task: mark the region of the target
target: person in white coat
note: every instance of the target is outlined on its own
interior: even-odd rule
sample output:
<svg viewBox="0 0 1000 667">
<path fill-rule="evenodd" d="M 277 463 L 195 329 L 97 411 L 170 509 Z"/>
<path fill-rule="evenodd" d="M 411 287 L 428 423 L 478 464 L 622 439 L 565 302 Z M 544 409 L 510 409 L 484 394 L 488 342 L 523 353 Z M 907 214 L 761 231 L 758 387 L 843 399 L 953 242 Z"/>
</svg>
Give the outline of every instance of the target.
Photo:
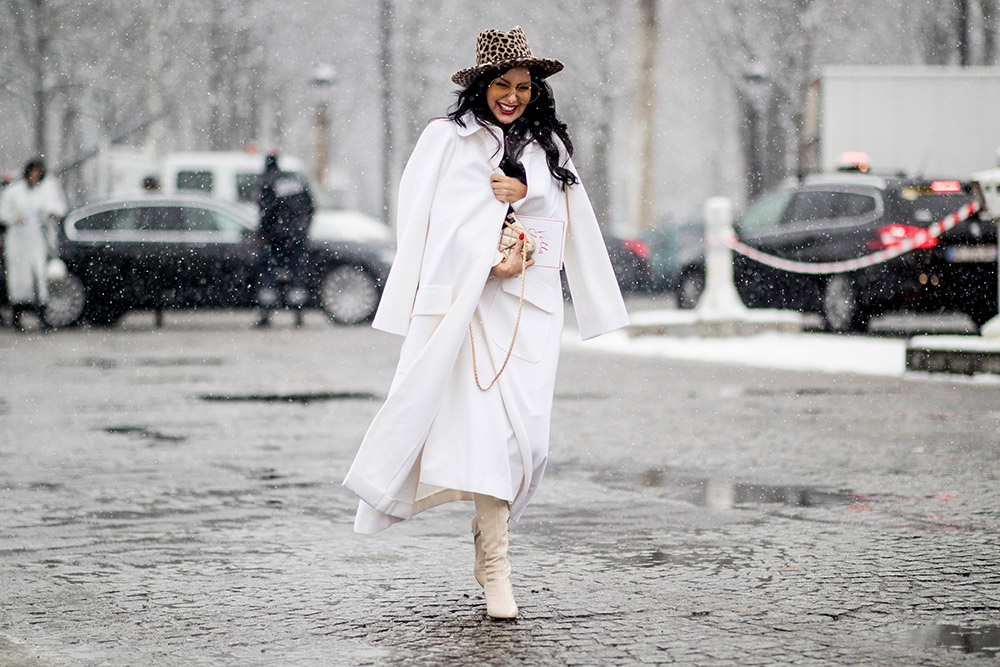
<svg viewBox="0 0 1000 667">
<path fill-rule="evenodd" d="M 46 326 L 44 309 L 48 299 L 47 260 L 55 235 L 54 220 L 66 214 L 67 206 L 56 180 L 46 176 L 44 161 L 37 157 L 26 164 L 23 178 L 5 188 L 0 199 L 0 222 L 5 226 L 4 253 L 8 297 L 12 311 L 12 327 L 21 330 L 21 312 L 33 307 L 42 326 Z"/>
<path fill-rule="evenodd" d="M 478 35 L 476 65 L 456 73 L 451 80 L 463 88 L 448 116 L 431 121 L 420 137 L 401 178 L 397 211 L 397 253 L 372 326 L 404 336 L 398 365 L 386 399 L 366 435 L 343 484 L 360 497 L 354 530 L 369 535 L 445 501 L 474 500 L 474 576 L 484 588 L 489 618 L 513 618 L 517 615 L 507 555 L 508 519 L 517 520 L 537 489 L 547 463 L 550 421 L 564 310 L 559 267 L 564 266 L 581 335 L 585 339 L 627 325 L 628 318 L 596 217 L 571 158 L 573 150 L 566 126 L 556 116 L 552 91 L 544 79 L 564 68 L 559 61 L 534 57 L 522 30 L 487 30 Z M 521 239 L 503 262 L 497 251 L 502 225 L 510 210 L 519 216 L 535 242 L 535 256 L 525 261 Z"/>
</svg>

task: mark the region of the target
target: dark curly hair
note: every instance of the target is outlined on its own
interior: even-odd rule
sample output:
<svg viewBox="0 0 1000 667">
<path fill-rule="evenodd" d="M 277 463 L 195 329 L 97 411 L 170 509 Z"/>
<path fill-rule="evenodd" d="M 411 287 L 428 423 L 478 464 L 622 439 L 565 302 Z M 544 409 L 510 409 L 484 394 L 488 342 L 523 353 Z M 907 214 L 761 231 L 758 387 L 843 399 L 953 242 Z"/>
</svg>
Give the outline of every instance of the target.
<svg viewBox="0 0 1000 667">
<path fill-rule="evenodd" d="M 46 169 L 44 159 L 40 157 L 35 157 L 26 162 L 23 172 L 23 176 L 25 180 L 27 180 L 29 173 L 36 168 L 40 170 L 40 181 L 45 179 L 46 173 Z"/>
<path fill-rule="evenodd" d="M 553 137 L 558 137 L 566 150 L 567 156 L 572 157 L 574 148 L 568 133 L 566 124 L 560 121 L 556 115 L 555 104 L 551 88 L 536 69 L 530 68 L 532 80 L 539 88 L 538 98 L 526 106 L 522 115 L 505 129 L 506 141 L 511 153 L 508 157 L 513 161 L 519 161 L 524 148 L 533 139 L 544 149 L 549 170 L 553 178 L 561 183 L 564 187 L 576 184 L 578 180 L 571 170 L 560 164 L 559 149 Z M 464 127 L 464 116 L 470 111 L 480 126 L 500 125 L 487 105 L 485 91 L 493 81 L 508 69 L 493 68 L 474 79 L 464 90 L 457 92 L 458 99 L 447 115 L 449 119 Z M 503 148 L 498 145 L 498 152 Z"/>
</svg>

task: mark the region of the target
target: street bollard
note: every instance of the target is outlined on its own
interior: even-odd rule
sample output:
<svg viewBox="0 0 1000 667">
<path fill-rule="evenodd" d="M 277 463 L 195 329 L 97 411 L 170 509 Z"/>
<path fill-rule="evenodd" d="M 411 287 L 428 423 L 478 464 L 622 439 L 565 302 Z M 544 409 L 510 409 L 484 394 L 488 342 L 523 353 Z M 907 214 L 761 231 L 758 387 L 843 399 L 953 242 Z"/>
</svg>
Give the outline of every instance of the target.
<svg viewBox="0 0 1000 667">
<path fill-rule="evenodd" d="M 724 240 L 733 234 L 733 208 L 731 200 L 725 197 L 711 197 L 706 201 L 704 210 L 705 220 L 706 257 L 705 268 L 705 287 L 697 305 L 696 313 L 700 320 L 746 320 L 747 310 L 737 293 L 734 282 L 732 251 L 724 244 Z"/>
<path fill-rule="evenodd" d="M 978 203 L 980 207 L 980 217 L 992 220 L 1000 226 L 1000 168 L 974 173 L 972 185 Z M 981 336 L 985 338 L 1000 338 L 1000 313 L 980 327 Z M 998 307 L 1000 307 L 1000 234 L 998 234 L 997 258 L 998 300 Z"/>
</svg>

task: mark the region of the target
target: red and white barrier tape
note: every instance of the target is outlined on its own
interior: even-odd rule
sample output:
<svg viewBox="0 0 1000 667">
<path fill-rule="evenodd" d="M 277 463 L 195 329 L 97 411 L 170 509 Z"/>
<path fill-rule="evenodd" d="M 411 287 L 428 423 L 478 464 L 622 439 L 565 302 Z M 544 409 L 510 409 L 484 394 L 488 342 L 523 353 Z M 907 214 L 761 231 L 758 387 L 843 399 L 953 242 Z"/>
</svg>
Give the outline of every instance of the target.
<svg viewBox="0 0 1000 667">
<path fill-rule="evenodd" d="M 723 244 L 733 250 L 753 260 L 774 268 L 795 273 L 812 274 L 825 274 L 844 273 L 872 266 L 889 260 L 904 254 L 925 243 L 930 239 L 935 239 L 958 224 L 964 221 L 979 210 L 979 204 L 973 201 L 952 214 L 929 226 L 926 231 L 904 240 L 897 245 L 876 252 L 869 255 L 847 260 L 832 262 L 801 262 L 773 256 L 745 244 L 732 235 L 722 240 Z"/>
</svg>

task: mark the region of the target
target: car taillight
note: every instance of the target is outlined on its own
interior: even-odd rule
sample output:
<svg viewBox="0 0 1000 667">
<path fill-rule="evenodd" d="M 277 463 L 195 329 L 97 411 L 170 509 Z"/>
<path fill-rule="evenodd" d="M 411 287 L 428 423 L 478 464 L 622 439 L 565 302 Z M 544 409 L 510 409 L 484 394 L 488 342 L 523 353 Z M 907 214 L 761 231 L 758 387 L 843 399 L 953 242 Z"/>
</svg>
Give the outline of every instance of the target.
<svg viewBox="0 0 1000 667">
<path fill-rule="evenodd" d="M 624 248 L 643 258 L 648 258 L 650 254 L 650 250 L 648 244 L 639 240 L 623 240 L 622 244 Z"/>
<path fill-rule="evenodd" d="M 944 180 L 940 181 L 933 181 L 930 186 L 933 193 L 957 193 L 962 191 L 962 185 L 959 181 L 949 180 Z"/>
<path fill-rule="evenodd" d="M 937 244 L 937 238 L 929 236 L 927 230 L 921 227 L 896 223 L 880 227 L 877 232 L 878 236 L 877 240 L 870 241 L 868 245 L 870 249 L 879 249 L 895 247 L 900 245 L 905 241 L 911 240 L 915 241 L 914 248 L 934 248 Z"/>
</svg>

